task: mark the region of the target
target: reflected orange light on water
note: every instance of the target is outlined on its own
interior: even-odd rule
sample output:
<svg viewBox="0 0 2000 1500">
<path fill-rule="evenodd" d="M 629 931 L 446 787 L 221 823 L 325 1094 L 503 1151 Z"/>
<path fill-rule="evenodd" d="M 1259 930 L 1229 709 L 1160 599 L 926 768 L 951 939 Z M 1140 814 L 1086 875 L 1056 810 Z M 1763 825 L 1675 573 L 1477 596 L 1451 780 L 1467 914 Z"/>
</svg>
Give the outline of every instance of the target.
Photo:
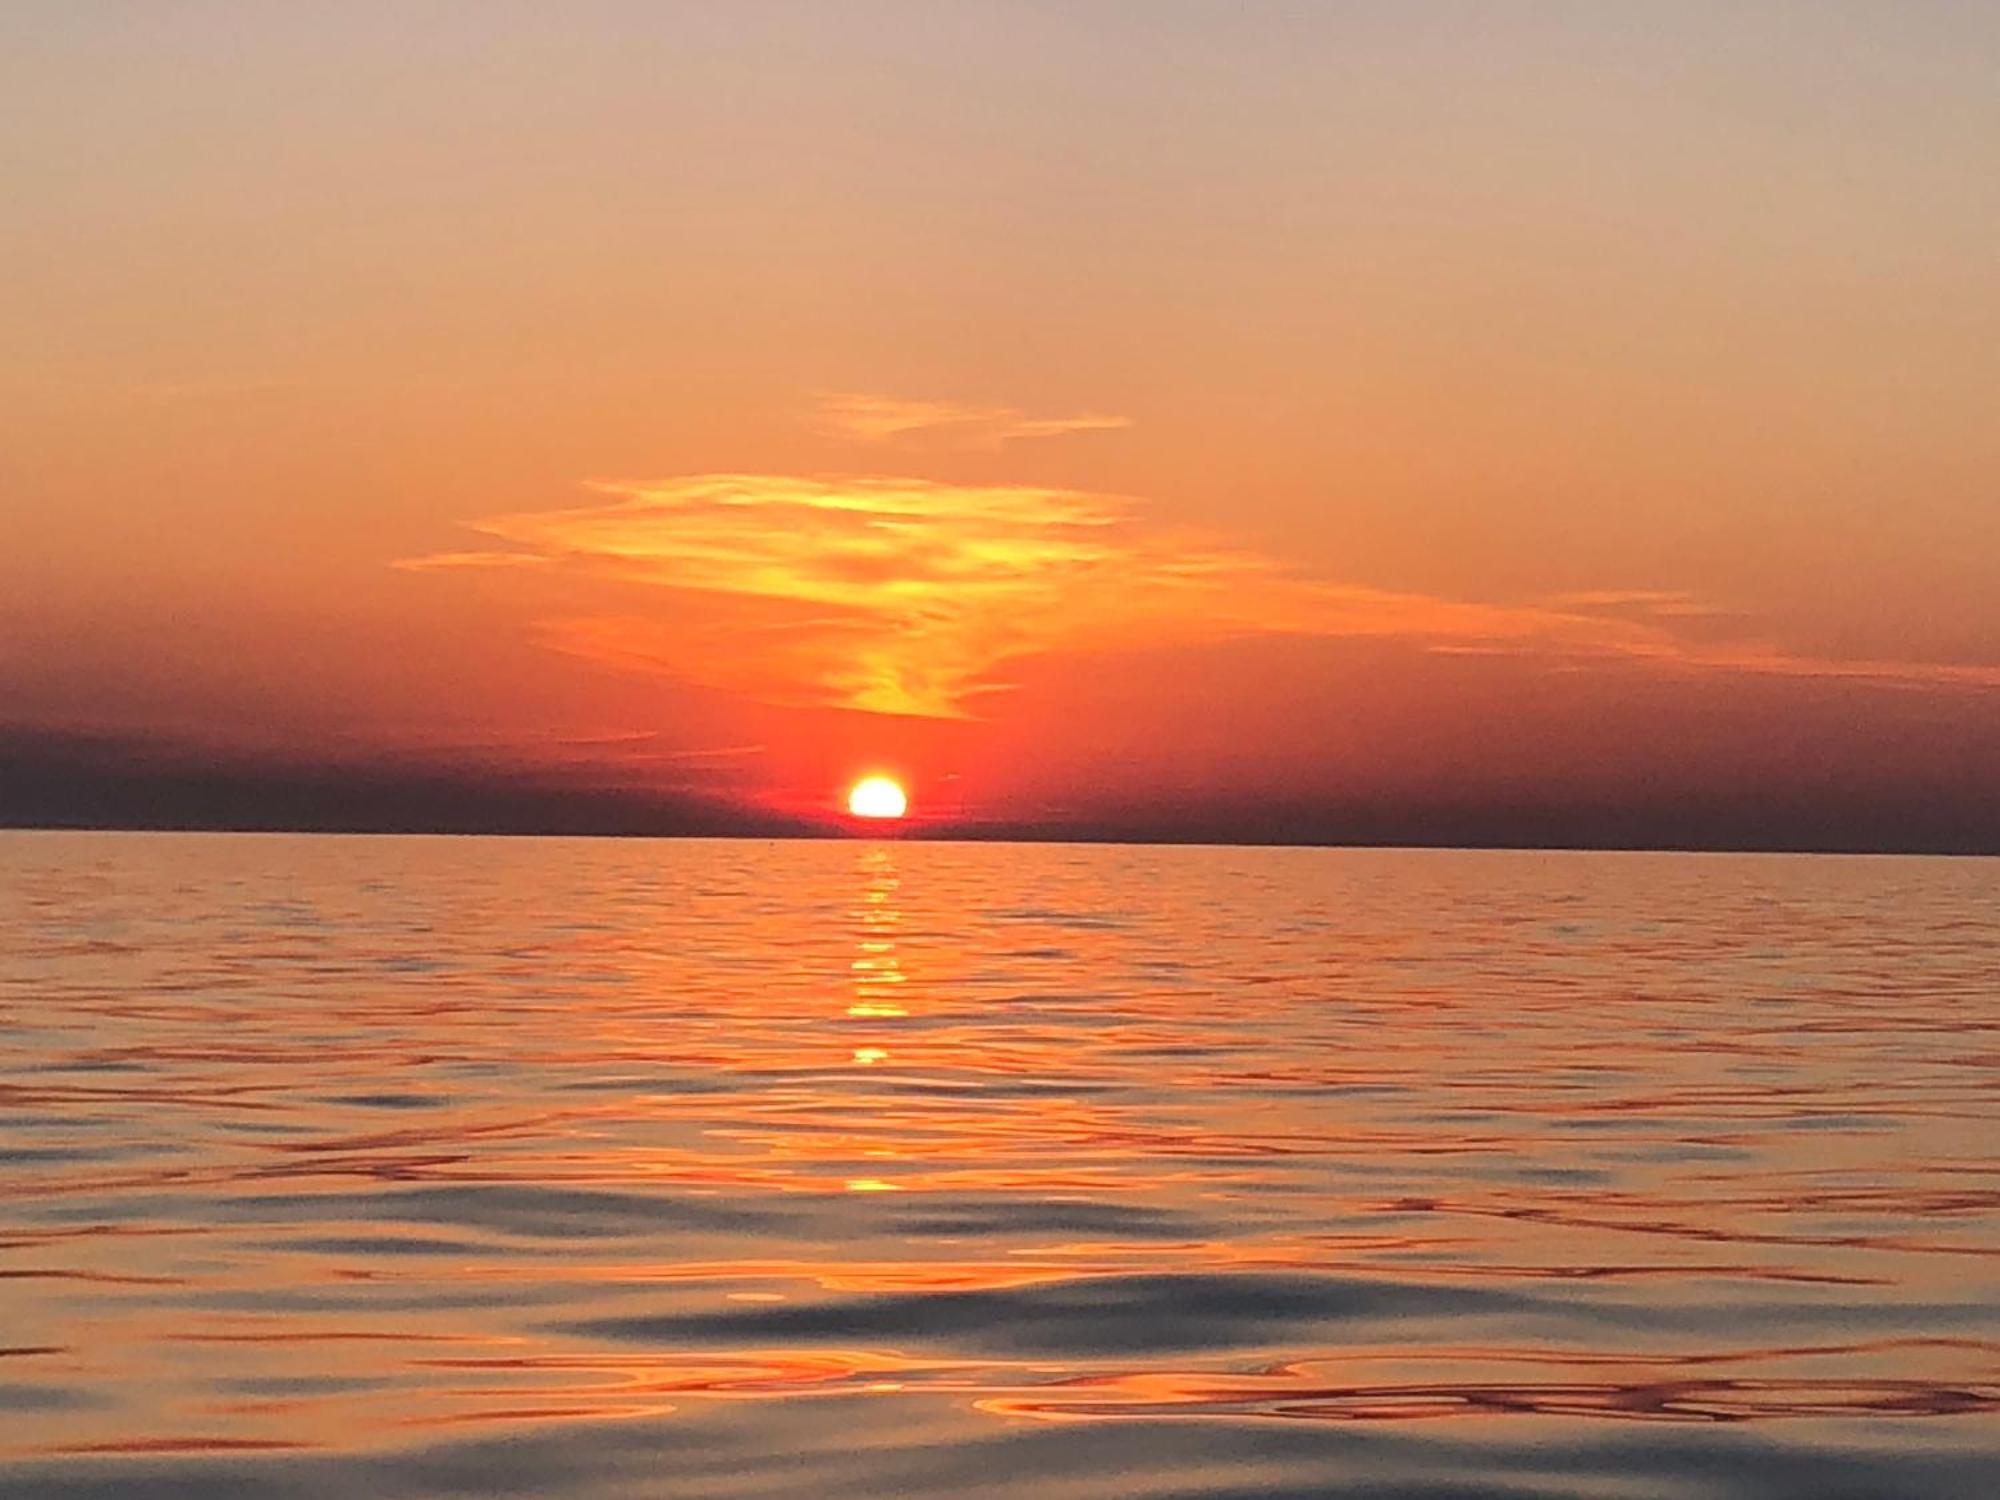
<svg viewBox="0 0 2000 1500">
<path fill-rule="evenodd" d="M 5 951 L 45 954 L 5 998 L 0 1103 L 13 1118 L 94 1121 L 100 1156 L 35 1156 L 53 1140 L 27 1124 L 1 1172 L 0 1297 L 9 1369 L 106 1396 L 48 1413 L 13 1439 L 15 1453 L 296 1443 L 339 1452 L 395 1446 L 409 1431 L 683 1417 L 704 1401 L 847 1393 L 938 1403 L 928 1422 L 1174 1419 L 1407 1422 L 1446 1416 L 1700 1423 L 1824 1416 L 1941 1417 L 1990 1407 L 2000 1351 L 1924 1310 L 1967 1306 L 1999 1213 L 1962 1009 L 1934 1002 L 1996 982 L 1984 892 L 1937 875 L 1899 959 L 1931 977 L 1921 991 L 1852 947 L 1879 897 L 1844 865 L 1781 876 L 1753 862 L 1511 861 L 1506 857 L 849 844 L 526 847 L 399 846 L 407 870 L 373 888 L 347 845 L 184 845 L 156 872 L 47 876 Z M 90 935 L 112 894 L 177 913 L 134 947 Z M 1700 948 L 1673 921 L 1695 897 L 1722 911 Z M 173 1127 L 129 1137 L 138 1114 Z"/>
</svg>

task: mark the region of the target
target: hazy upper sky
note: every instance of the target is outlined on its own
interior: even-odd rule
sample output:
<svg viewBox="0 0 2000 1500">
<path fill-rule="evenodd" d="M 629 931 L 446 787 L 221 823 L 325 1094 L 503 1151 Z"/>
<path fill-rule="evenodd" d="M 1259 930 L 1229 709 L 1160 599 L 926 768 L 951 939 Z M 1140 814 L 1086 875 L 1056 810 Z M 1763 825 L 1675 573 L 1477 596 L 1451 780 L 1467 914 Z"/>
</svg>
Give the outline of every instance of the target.
<svg viewBox="0 0 2000 1500">
<path fill-rule="evenodd" d="M 196 3 L 8 3 L 0 32 L 0 728 L 105 735 L 197 755 L 530 771 L 810 812 L 862 769 L 897 769 L 932 816 L 1050 822 L 1140 811 L 1214 829 L 1270 809 L 1601 807 L 1789 796 L 1815 806 L 2000 804 L 2000 15 L 1992 3 L 1026 3 Z"/>
</svg>

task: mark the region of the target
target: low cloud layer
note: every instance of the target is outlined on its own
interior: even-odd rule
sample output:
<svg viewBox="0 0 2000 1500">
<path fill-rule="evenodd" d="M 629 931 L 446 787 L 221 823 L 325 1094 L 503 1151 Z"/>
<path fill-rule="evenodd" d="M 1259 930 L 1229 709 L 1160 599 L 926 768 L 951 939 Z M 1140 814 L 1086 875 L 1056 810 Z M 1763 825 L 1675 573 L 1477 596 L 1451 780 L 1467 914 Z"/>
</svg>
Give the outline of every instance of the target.
<svg viewBox="0 0 2000 1500">
<path fill-rule="evenodd" d="M 1129 418 L 1093 413 L 1058 416 L 1034 416 L 1012 407 L 971 405 L 943 400 L 914 400 L 867 393 L 822 393 L 817 399 L 812 426 L 824 436 L 865 444 L 888 444 L 917 441 L 936 446 L 994 449 L 1015 441 L 1097 431 L 1119 430 L 1132 426 Z"/>
<path fill-rule="evenodd" d="M 1793 654 L 1766 640 L 1685 640 L 1676 623 L 1712 614 L 1681 593 L 1607 589 L 1524 605 L 1483 603 L 1313 579 L 1208 534 L 1147 526 L 1127 499 L 1043 487 L 951 485 L 912 479 L 723 474 L 590 485 L 600 499 L 583 507 L 489 517 L 469 525 L 496 546 L 405 560 L 405 569 L 500 568 L 521 582 L 601 580 L 625 607 L 548 613 L 537 626 L 549 646 L 594 661 L 707 685 L 767 701 L 939 718 L 976 718 L 982 698 L 1010 687 L 1009 665 L 1040 654 L 1168 647 L 1263 635 L 1396 640 L 1439 651 L 1537 655 L 1559 662 L 1623 662 L 1658 670 L 1743 672 L 1976 688 L 2000 687 L 2000 667 L 1836 659 Z"/>
</svg>

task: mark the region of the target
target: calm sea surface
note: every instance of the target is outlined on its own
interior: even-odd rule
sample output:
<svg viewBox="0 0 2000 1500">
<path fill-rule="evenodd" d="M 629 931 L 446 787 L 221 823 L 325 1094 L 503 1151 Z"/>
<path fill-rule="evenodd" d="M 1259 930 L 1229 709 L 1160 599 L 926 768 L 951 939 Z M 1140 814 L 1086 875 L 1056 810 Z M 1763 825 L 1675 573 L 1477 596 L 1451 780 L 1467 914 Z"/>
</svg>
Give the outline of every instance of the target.
<svg viewBox="0 0 2000 1500">
<path fill-rule="evenodd" d="M 2000 1493 L 2000 861 L 933 845 L 0 834 L 0 1493 L 9 1496 L 1201 1496 L 1978 1497 Z"/>
</svg>

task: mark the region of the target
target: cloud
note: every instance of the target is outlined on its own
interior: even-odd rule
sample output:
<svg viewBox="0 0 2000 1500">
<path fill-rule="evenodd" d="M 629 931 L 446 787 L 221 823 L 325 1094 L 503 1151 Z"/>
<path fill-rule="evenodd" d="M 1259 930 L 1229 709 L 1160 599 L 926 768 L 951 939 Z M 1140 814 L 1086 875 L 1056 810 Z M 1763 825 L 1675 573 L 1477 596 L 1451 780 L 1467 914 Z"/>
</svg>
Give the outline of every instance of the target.
<svg viewBox="0 0 2000 1500">
<path fill-rule="evenodd" d="M 887 444 L 914 438 L 948 446 L 993 449 L 1017 440 L 1128 428 L 1133 424 L 1129 418 L 1091 413 L 1059 417 L 1035 417 L 1009 406 L 976 406 L 941 400 L 913 400 L 862 393 L 822 393 L 817 397 L 813 426 L 821 435 L 867 444 Z"/>
<path fill-rule="evenodd" d="M 554 561 L 551 556 L 533 553 L 474 550 L 436 554 L 396 561 L 393 566 L 406 571 L 446 571 L 456 569 L 487 569 L 537 567 Z"/>
<path fill-rule="evenodd" d="M 1670 618 L 1703 618 L 1719 613 L 1684 591 L 1641 589 L 1599 589 L 1570 592 L 1547 597 L 1542 602 L 1553 608 L 1581 612 L 1598 612 Z"/>
<path fill-rule="evenodd" d="M 632 777 L 630 758 L 577 757 L 571 762 L 513 762 L 444 751 L 430 755 L 245 749 L 198 739 L 79 732 L 0 722 L 0 827 L 284 829 L 306 831 L 703 835 L 797 833 L 809 826 L 732 793 L 725 777 Z"/>
<path fill-rule="evenodd" d="M 607 665 L 677 678 L 772 702 L 941 718 L 973 718 L 983 698 L 1009 688 L 1008 665 L 1036 655 L 1199 644 L 1262 634 L 1394 640 L 1437 651 L 1532 655 L 1567 664 L 1623 662 L 1656 669 L 1709 670 L 1982 688 L 2000 686 L 2000 667 L 1827 659 L 1789 654 L 1773 642 L 1692 642 L 1674 633 L 1677 618 L 1704 612 L 1681 593 L 1604 590 L 1526 605 L 1475 602 L 1314 579 L 1205 533 L 1145 526 L 1134 503 L 1119 497 L 1040 487 L 954 485 L 906 478 L 715 474 L 597 485 L 594 505 L 490 517 L 470 527 L 503 547 L 407 560 L 403 568 L 500 568 L 528 588 L 544 580 L 638 595 L 638 608 L 550 613 L 536 627 L 547 646 Z"/>
</svg>

